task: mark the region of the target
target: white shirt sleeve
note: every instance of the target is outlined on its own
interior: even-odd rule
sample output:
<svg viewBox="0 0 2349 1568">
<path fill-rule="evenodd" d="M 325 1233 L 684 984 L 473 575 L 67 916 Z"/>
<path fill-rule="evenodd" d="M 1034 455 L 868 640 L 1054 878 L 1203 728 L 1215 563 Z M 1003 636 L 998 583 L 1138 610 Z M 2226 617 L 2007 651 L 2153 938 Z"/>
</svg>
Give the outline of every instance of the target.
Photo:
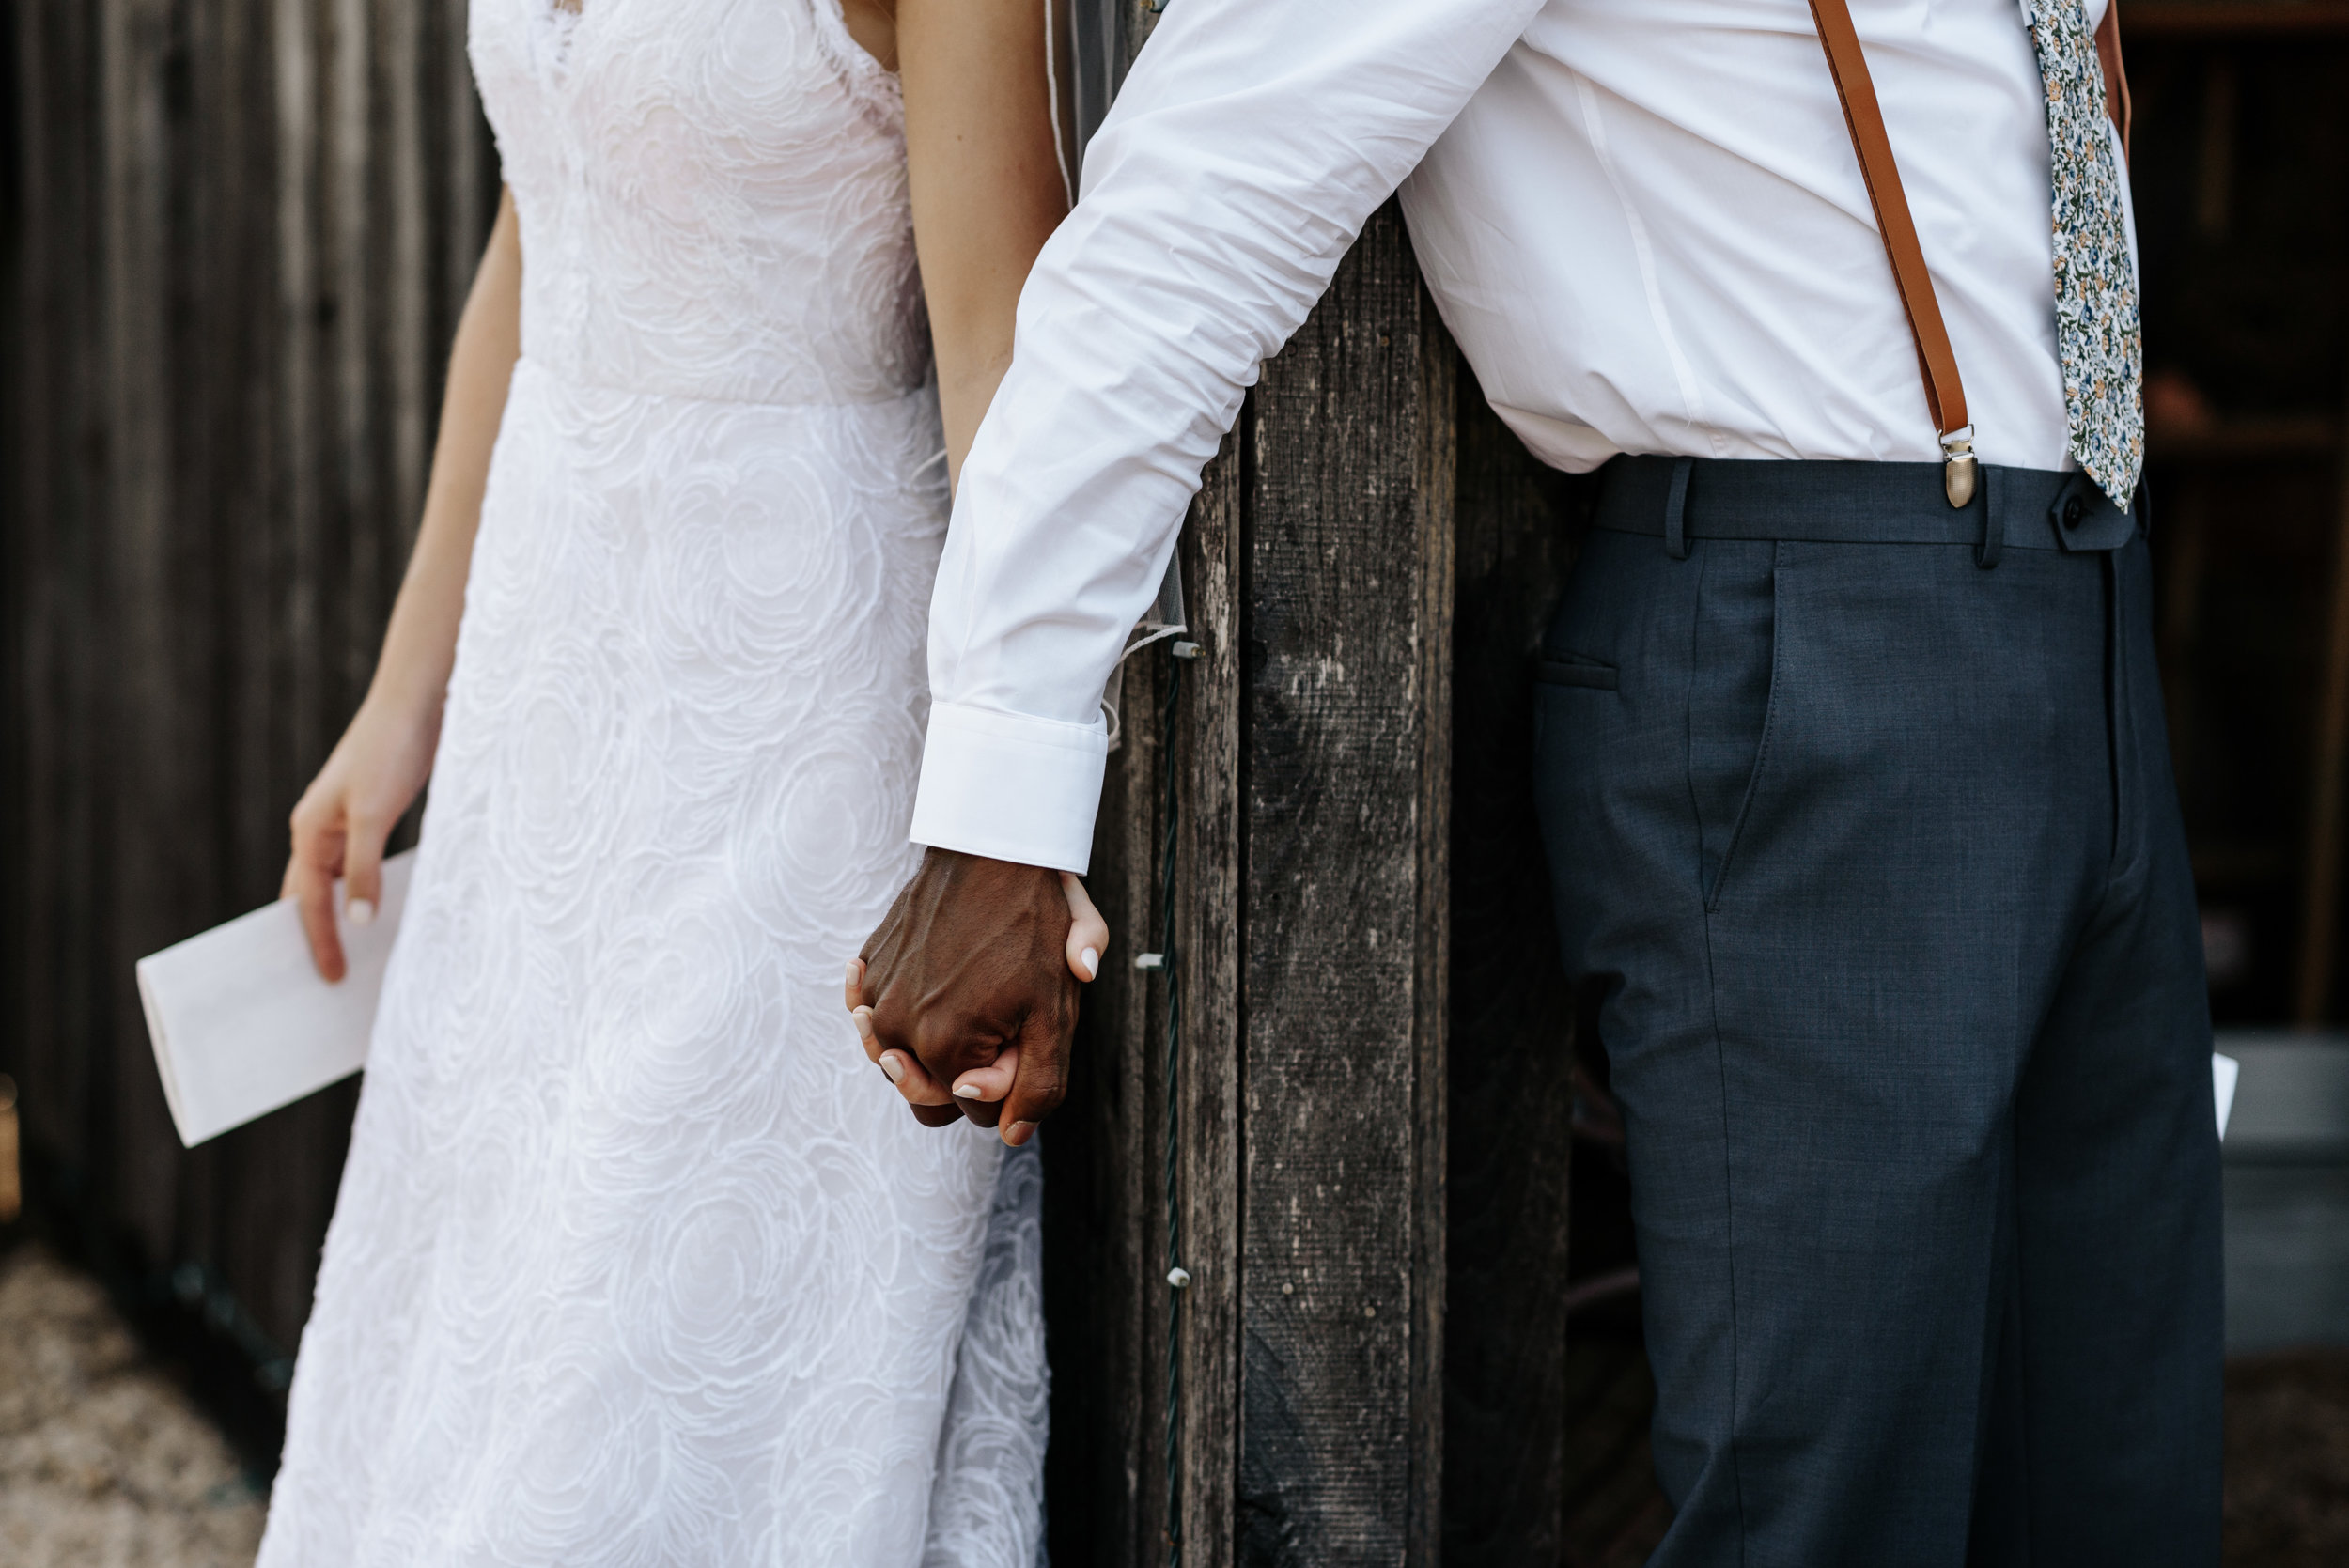
<svg viewBox="0 0 2349 1568">
<path fill-rule="evenodd" d="M 917 843 L 1078 872 L 1086 867 L 1107 750 L 1098 700 L 1128 631 L 1154 597 L 1200 475 L 1262 365 L 1301 324 L 1370 214 L 1392 193 L 1529 25 L 1543 0 L 1174 0 L 1086 155 L 1081 201 L 1043 251 L 1019 300 L 1015 357 L 966 461 L 933 601 L 928 656 L 933 706 L 911 833 Z"/>
</svg>

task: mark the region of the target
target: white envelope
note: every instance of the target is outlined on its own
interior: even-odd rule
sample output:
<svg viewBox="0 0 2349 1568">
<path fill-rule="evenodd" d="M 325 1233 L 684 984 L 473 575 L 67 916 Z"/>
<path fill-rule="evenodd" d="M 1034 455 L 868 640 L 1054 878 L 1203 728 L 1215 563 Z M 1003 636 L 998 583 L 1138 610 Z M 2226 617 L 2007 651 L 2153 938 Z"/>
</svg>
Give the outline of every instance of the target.
<svg viewBox="0 0 2349 1568">
<path fill-rule="evenodd" d="M 282 900 L 139 960 L 136 977 L 166 1100 L 182 1143 L 191 1147 L 347 1077 L 364 1067 L 387 960 L 393 946 L 412 867 L 412 850 L 383 862 L 381 908 L 370 925 L 354 928 L 344 917 L 340 883 L 334 898 L 348 970 L 343 981 L 330 986 L 316 971 L 294 904 Z"/>
</svg>

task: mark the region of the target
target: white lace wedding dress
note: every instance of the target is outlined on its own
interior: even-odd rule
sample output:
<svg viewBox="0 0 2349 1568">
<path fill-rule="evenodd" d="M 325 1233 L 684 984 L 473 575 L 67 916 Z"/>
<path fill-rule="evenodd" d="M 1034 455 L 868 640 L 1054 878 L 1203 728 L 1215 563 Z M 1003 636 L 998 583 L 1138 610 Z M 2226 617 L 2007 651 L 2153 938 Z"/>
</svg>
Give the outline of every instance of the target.
<svg viewBox="0 0 2349 1568">
<path fill-rule="evenodd" d="M 840 1004 L 841 968 L 913 866 L 906 838 L 926 707 L 924 622 L 947 513 L 894 81 L 848 38 L 834 0 L 587 0 L 576 17 L 548 0 L 474 0 L 471 48 L 524 234 L 523 339 L 485 504 L 423 839 L 294 1387 L 262 1568 L 1033 1565 L 1040 1554 L 1044 1392 L 1035 1160 L 972 1126 L 924 1130 L 860 1050 Z"/>
</svg>

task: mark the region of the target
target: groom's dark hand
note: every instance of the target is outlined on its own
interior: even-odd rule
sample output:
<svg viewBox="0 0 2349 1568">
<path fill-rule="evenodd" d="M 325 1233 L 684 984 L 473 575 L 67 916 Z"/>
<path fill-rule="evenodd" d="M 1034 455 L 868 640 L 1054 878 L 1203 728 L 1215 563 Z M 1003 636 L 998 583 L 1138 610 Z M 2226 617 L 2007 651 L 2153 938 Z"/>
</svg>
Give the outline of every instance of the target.
<svg viewBox="0 0 2349 1568">
<path fill-rule="evenodd" d="M 988 1127 L 1001 1125 L 1006 1143 L 1022 1144 L 1064 1097 L 1081 981 L 1097 972 L 1109 933 L 1075 877 L 1056 871 L 933 848 L 848 970 L 847 1000 L 868 1056 L 885 1070 L 925 1125 L 944 1126 L 963 1115 Z"/>
</svg>

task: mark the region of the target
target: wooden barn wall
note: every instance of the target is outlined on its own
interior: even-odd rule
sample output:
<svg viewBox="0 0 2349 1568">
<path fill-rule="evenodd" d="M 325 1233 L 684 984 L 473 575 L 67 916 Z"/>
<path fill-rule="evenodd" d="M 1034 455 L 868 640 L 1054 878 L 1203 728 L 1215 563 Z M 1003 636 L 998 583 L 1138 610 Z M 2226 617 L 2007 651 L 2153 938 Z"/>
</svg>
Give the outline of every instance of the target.
<svg viewBox="0 0 2349 1568">
<path fill-rule="evenodd" d="M 179 1148 L 158 1087 L 132 979 L 135 957 L 274 897 L 285 858 L 287 814 L 363 693 L 421 501 L 444 352 L 493 208 L 497 174 L 462 49 L 465 0 L 11 0 L 6 406 L 5 1021 L 0 1064 L 19 1079 L 39 1189 L 129 1277 L 175 1278 L 247 1332 L 248 1349 L 290 1348 L 303 1323 L 352 1107 L 348 1085 L 188 1154 Z"/>
<path fill-rule="evenodd" d="M 1421 289 L 1398 213 L 1381 211 L 1306 328 L 1267 372 L 1205 482 L 1181 550 L 1196 660 L 1185 660 L 1169 724 L 1165 650 L 1134 660 L 1095 855 L 1093 887 L 1116 932 L 1120 960 L 1089 995 L 1070 1102 L 1046 1134 L 1048 1318 L 1055 1365 L 1051 1525 L 1059 1560 L 1143 1566 L 1165 1561 L 1171 1502 L 1187 1564 L 1467 1564 L 1561 1561 L 1566 1487 L 1565 1308 L 1573 1001 L 1559 964 L 1531 791 L 1531 660 L 1573 555 L 1576 485 L 1534 463 L 1485 403 Z M 1170 765 L 1175 813 L 1172 941 L 1161 901 Z M 1179 1125 L 1172 1171 L 1180 1245 L 1166 1241 L 1166 1115 Z M 1170 1082 L 1165 1014 L 1169 975 L 1182 1013 Z M 1174 1320 L 1163 1273 L 1173 1260 L 1191 1276 Z M 1171 970 L 1132 970 L 1139 951 L 1172 950 Z"/>
<path fill-rule="evenodd" d="M 1559 965 L 1531 806 L 1531 660 L 1573 555 L 1576 486 L 1537 464 L 1489 410 L 1422 289 L 1398 210 L 1377 215 L 1312 319 L 1266 372 L 1204 482 L 1180 550 L 1195 660 L 1148 649 L 1124 675 L 1124 745 L 1111 768 L 1092 877 L 1120 957 L 1089 996 L 1069 1106 L 1045 1135 L 1048 1323 L 1055 1367 L 1050 1517 L 1055 1559 L 1112 1565 L 1185 1564 L 1480 1564 L 1561 1561 L 1566 1484 L 1565 1284 L 1572 1005 Z M 1135 48 L 1151 23 L 1145 0 L 1112 0 L 1088 36 Z M 1170 969 L 1135 971 L 1133 954 L 1165 949 Z M 1169 1261 L 1191 1276 L 1170 1314 Z M 1168 993 L 1182 1013 L 1169 1072 Z M 1160 885 L 1174 811 L 1172 904 Z"/>
</svg>

